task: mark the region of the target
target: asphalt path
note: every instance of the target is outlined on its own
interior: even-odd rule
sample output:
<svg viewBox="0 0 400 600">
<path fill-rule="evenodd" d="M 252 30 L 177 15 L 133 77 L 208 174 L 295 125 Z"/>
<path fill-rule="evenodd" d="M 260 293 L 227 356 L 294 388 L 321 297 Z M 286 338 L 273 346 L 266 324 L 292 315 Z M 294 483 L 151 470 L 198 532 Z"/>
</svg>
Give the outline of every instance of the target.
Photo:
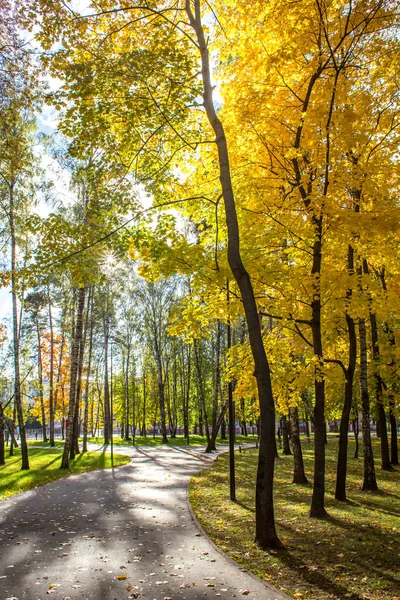
<svg viewBox="0 0 400 600">
<path fill-rule="evenodd" d="M 100 470 L 64 478 L 0 502 L 0 600 L 47 600 L 119 600 L 137 598 L 145 600 L 176 600 L 248 598 L 254 600 L 287 600 L 286 596 L 245 571 L 215 548 L 199 528 L 190 511 L 187 492 L 190 476 L 208 465 L 213 459 L 200 450 L 180 447 L 115 448 L 115 452 L 131 455 L 130 464 L 114 469 Z"/>
</svg>

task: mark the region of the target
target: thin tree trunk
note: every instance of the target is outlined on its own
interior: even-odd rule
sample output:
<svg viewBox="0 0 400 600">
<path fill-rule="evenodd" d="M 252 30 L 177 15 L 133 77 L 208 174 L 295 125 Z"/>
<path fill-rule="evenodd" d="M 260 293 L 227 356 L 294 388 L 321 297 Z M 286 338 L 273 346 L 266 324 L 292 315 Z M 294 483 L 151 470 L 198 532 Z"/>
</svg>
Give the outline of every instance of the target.
<svg viewBox="0 0 400 600">
<path fill-rule="evenodd" d="M 15 207 L 14 204 L 14 186 L 12 183 L 9 188 L 10 210 L 9 215 L 11 246 L 11 283 L 12 305 L 13 348 L 14 370 L 14 396 L 19 428 L 21 447 L 21 458 L 22 456 L 21 470 L 29 470 L 29 461 L 22 402 L 20 372 L 20 342 L 18 318 L 18 312 L 16 286 L 17 249 L 14 216 Z"/>
<path fill-rule="evenodd" d="M 212 430 L 212 433 L 210 438 L 210 442 L 207 446 L 205 452 L 209 453 L 216 450 L 216 446 L 215 444 L 218 433 L 221 426 L 222 422 L 224 422 L 226 412 L 228 405 L 227 401 L 223 406 L 221 411 L 218 417 L 216 422 L 215 429 Z"/>
<path fill-rule="evenodd" d="M 289 410 L 289 416 L 291 424 L 291 437 L 293 449 L 294 464 L 293 484 L 307 485 L 308 481 L 305 474 L 303 457 L 299 433 L 299 426 L 298 407 L 291 407 Z"/>
<path fill-rule="evenodd" d="M 44 443 L 47 443 L 48 439 L 47 440 L 46 423 L 45 410 L 43 392 L 43 365 L 42 358 L 41 341 L 39 324 L 38 313 L 36 313 L 36 324 L 37 334 L 38 356 L 38 372 L 39 394 L 40 406 L 41 410 L 42 426 L 42 439 Z"/>
<path fill-rule="evenodd" d="M 355 324 L 353 319 L 346 310 L 346 320 L 349 344 L 349 355 L 348 366 L 345 372 L 345 386 L 344 403 L 341 415 L 337 469 L 335 496 L 336 500 L 346 501 L 346 487 L 347 465 L 348 443 L 348 435 L 350 416 L 353 400 L 353 386 L 357 355 L 357 341 Z M 348 247 L 348 274 L 354 275 L 354 249 L 350 244 Z M 352 295 L 352 290 L 349 288 L 346 295 L 347 302 L 350 302 Z"/>
<path fill-rule="evenodd" d="M 354 458 L 358 460 L 359 454 L 359 428 L 358 415 L 357 413 L 356 419 L 353 420 L 353 427 L 355 439 L 355 447 Z"/>
<path fill-rule="evenodd" d="M 379 370 L 379 366 L 380 352 L 378 338 L 378 331 L 376 315 L 371 309 L 372 298 L 370 294 L 368 294 L 370 308 L 369 312 L 371 331 L 373 364 L 374 368 L 375 391 L 378 413 L 381 447 L 381 466 L 382 470 L 391 471 L 393 469 L 390 463 L 388 435 L 386 417 L 383 401 L 383 391 L 384 385 Z M 367 276 L 369 273 L 369 269 L 367 261 L 364 258 L 363 263 L 363 271 Z"/>
<path fill-rule="evenodd" d="M 71 365 L 70 384 L 69 403 L 66 434 L 62 460 L 61 465 L 62 469 L 69 469 L 69 456 L 72 445 L 73 424 L 76 399 L 76 390 L 79 365 L 79 352 L 81 344 L 83 328 L 83 316 L 85 301 L 85 288 L 83 287 L 78 290 L 78 302 L 76 320 L 76 326 L 74 330 L 73 340 L 71 352 Z"/>
<path fill-rule="evenodd" d="M 50 287 L 48 285 L 48 295 L 49 317 L 50 339 L 50 362 L 49 385 L 49 408 L 50 446 L 53 447 L 55 446 L 54 435 L 54 402 L 53 398 L 54 392 L 53 390 L 54 386 L 54 341 L 53 322 L 51 306 Z"/>
<path fill-rule="evenodd" d="M 110 444 L 110 435 L 111 437 L 110 428 L 110 399 L 109 386 L 108 363 L 108 356 L 109 334 L 109 325 L 106 317 L 104 320 L 104 354 L 105 358 L 104 365 L 104 419 L 103 428 L 104 440 L 104 444 L 106 445 Z"/>
<path fill-rule="evenodd" d="M 290 449 L 289 440 L 289 436 L 287 419 L 286 415 L 282 415 L 281 424 L 282 435 L 283 443 L 283 452 L 281 452 L 285 455 L 291 455 L 292 453 Z"/>
<path fill-rule="evenodd" d="M 90 327 L 89 338 L 88 359 L 86 381 L 86 385 L 84 399 L 84 408 L 83 431 L 83 442 L 82 451 L 87 452 L 88 425 L 89 411 L 89 390 L 91 371 L 92 352 L 93 342 L 93 327 L 94 323 L 93 310 L 93 298 L 94 296 L 93 289 L 92 286 L 89 290 L 89 296 L 87 306 L 88 315 L 90 313 Z"/>
<path fill-rule="evenodd" d="M 362 430 L 364 450 L 364 479 L 362 489 L 374 491 L 378 489 L 376 479 L 371 437 L 370 428 L 370 403 L 368 389 L 368 376 L 367 353 L 367 342 L 366 325 L 364 319 L 359 319 L 359 326 L 360 356 L 360 393 L 362 409 Z"/>
<path fill-rule="evenodd" d="M 396 418 L 394 412 L 395 405 L 393 400 L 390 404 L 390 417 L 391 439 L 391 465 L 398 465 L 399 463 L 398 443 L 397 430 L 397 425 Z"/>
<path fill-rule="evenodd" d="M 228 238 L 228 262 L 239 288 L 245 312 L 254 363 L 259 396 L 261 420 L 261 434 L 256 489 L 256 541 L 261 548 L 273 548 L 282 546 L 276 532 L 274 515 L 273 494 L 273 482 L 275 455 L 275 409 L 272 390 L 269 365 L 263 343 L 260 321 L 253 288 L 249 275 L 243 263 L 240 250 L 239 229 L 229 163 L 228 148 L 223 125 L 216 112 L 213 102 L 213 92 L 207 43 L 202 25 L 200 0 L 193 0 L 194 14 L 190 0 L 186 0 L 185 10 L 196 36 L 201 58 L 203 90 L 203 104 L 209 121 L 214 131 L 218 151 L 220 179 L 225 210 Z"/>
<path fill-rule="evenodd" d="M 200 405 L 200 411 L 203 419 L 205 430 L 207 443 L 207 447 L 209 447 L 211 438 L 210 435 L 209 426 L 206 407 L 202 372 L 201 368 L 200 355 L 198 343 L 197 339 L 194 340 L 194 345 L 195 363 L 196 367 L 198 384 Z"/>
<path fill-rule="evenodd" d="M 4 413 L 3 409 L 3 405 L 0 401 L 0 465 L 4 465 L 5 463 L 5 438 L 4 434 L 5 424 Z"/>
</svg>

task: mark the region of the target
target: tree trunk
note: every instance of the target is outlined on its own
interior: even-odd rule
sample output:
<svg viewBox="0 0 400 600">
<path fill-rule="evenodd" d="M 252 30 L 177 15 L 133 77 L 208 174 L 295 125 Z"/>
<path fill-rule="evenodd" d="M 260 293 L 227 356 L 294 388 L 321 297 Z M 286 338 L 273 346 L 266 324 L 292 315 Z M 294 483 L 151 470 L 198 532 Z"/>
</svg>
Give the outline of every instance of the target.
<svg viewBox="0 0 400 600">
<path fill-rule="evenodd" d="M 345 501 L 346 499 L 347 454 L 348 452 L 348 435 L 350 416 L 353 400 L 353 386 L 357 355 L 357 341 L 355 324 L 353 319 L 346 310 L 346 320 L 349 344 L 349 355 L 348 366 L 345 372 L 345 386 L 344 403 L 341 416 L 339 440 L 335 496 L 336 500 Z M 347 266 L 349 275 L 354 275 L 354 249 L 350 244 L 348 247 L 348 262 Z M 349 288 L 346 295 L 347 303 L 351 300 L 352 294 L 352 290 Z"/>
<path fill-rule="evenodd" d="M 287 455 L 291 455 L 292 453 L 290 449 L 289 440 L 289 434 L 288 429 L 287 416 L 282 414 L 281 425 L 283 444 L 283 450 L 282 454 Z"/>
<path fill-rule="evenodd" d="M 398 448 L 397 425 L 396 418 L 394 412 L 395 407 L 394 402 L 390 402 L 390 416 L 391 438 L 391 465 L 399 465 Z"/>
<path fill-rule="evenodd" d="M 289 414 L 291 425 L 291 437 L 293 449 L 294 464 L 293 484 L 307 485 L 308 481 L 305 474 L 303 457 L 299 433 L 299 428 L 298 407 L 293 407 L 289 409 Z"/>
<path fill-rule="evenodd" d="M 256 541 L 261 548 L 273 548 L 282 546 L 276 532 L 274 515 L 273 494 L 273 484 L 275 453 L 275 409 L 271 383 L 269 365 L 263 343 L 260 321 L 253 288 L 249 275 L 242 261 L 240 249 L 238 220 L 232 185 L 227 144 L 224 128 L 215 110 L 212 96 L 213 92 L 207 43 L 201 20 L 200 0 L 194 0 L 194 14 L 193 14 L 190 1 L 186 0 L 185 8 L 191 25 L 195 32 L 201 57 L 203 92 L 203 104 L 209 121 L 214 131 L 218 151 L 220 179 L 225 209 L 228 240 L 228 262 L 239 288 L 245 311 L 251 349 L 255 365 L 255 374 L 258 388 L 261 419 L 261 434 L 256 489 Z"/>
<path fill-rule="evenodd" d="M 15 207 L 14 204 L 14 186 L 12 183 L 9 188 L 10 210 L 9 214 L 11 247 L 11 283 L 12 305 L 13 348 L 14 370 L 14 396 L 19 428 L 21 447 L 21 453 L 22 459 L 21 470 L 29 470 L 29 461 L 22 402 L 20 374 L 20 338 L 18 318 L 18 312 L 16 286 L 17 249 L 14 216 Z"/>
<path fill-rule="evenodd" d="M 5 424 L 3 405 L 0 401 L 0 466 L 5 464 L 5 438 L 4 434 Z"/>
<path fill-rule="evenodd" d="M 381 469 L 389 471 L 393 470 L 390 462 L 388 436 L 386 417 L 383 401 L 383 391 L 384 385 L 379 370 L 379 366 L 380 352 L 378 338 L 378 330 L 375 311 L 374 313 L 371 309 L 371 305 L 372 301 L 370 294 L 368 294 L 370 307 L 369 313 L 371 330 L 372 348 L 373 363 L 374 369 L 375 390 L 378 413 L 381 447 Z M 363 271 L 367 276 L 369 273 L 368 262 L 364 259 L 363 262 Z"/>
<path fill-rule="evenodd" d="M 354 458 L 357 459 L 359 458 L 359 429 L 358 414 L 356 418 L 356 419 L 353 420 L 353 427 L 355 439 L 355 447 Z"/>
<path fill-rule="evenodd" d="M 41 410 L 42 426 L 42 439 L 45 444 L 49 440 L 47 439 L 46 424 L 45 410 L 43 392 L 43 365 L 42 358 L 41 341 L 39 324 L 38 311 L 36 315 L 37 345 L 38 345 L 38 372 L 39 394 L 40 406 Z"/>
<path fill-rule="evenodd" d="M 50 287 L 48 285 L 48 295 L 49 317 L 50 339 L 50 362 L 49 385 L 49 425 L 50 429 L 49 433 L 50 437 L 50 446 L 53 447 L 55 446 L 54 435 L 54 398 L 53 400 L 54 392 L 54 341 L 53 322 L 51 306 Z"/>
<path fill-rule="evenodd" d="M 184 388 L 184 404 L 183 408 L 184 420 L 184 436 L 189 439 L 189 402 L 190 398 L 191 378 L 191 357 L 190 346 L 187 353 L 187 363 L 186 382 Z M 184 355 L 182 352 L 182 362 L 184 365 Z"/>
<path fill-rule="evenodd" d="M 210 434 L 207 413 L 205 400 L 205 396 L 201 366 L 199 348 L 197 338 L 194 341 L 194 346 L 195 362 L 197 374 L 198 386 L 199 393 L 200 409 L 202 416 L 204 424 L 206 436 L 207 444 L 207 448 L 210 444 Z"/>
<path fill-rule="evenodd" d="M 87 445 L 88 431 L 89 407 L 89 390 L 91 370 L 92 353 L 93 341 L 93 327 L 94 323 L 93 310 L 93 300 L 94 294 L 92 286 L 89 290 L 89 296 L 87 306 L 88 315 L 90 314 L 90 327 L 89 338 L 88 359 L 86 379 L 86 383 L 84 399 L 84 408 L 83 431 L 83 442 L 82 451 L 86 453 L 88 449 Z"/>
<path fill-rule="evenodd" d="M 353 401 L 353 386 L 357 352 L 357 346 L 355 324 L 353 319 L 346 313 L 346 319 L 348 331 L 349 343 L 349 361 L 345 376 L 346 377 L 344 403 L 341 416 L 339 440 L 335 496 L 336 500 L 345 501 L 346 499 L 347 454 L 348 452 L 348 433 L 351 409 Z"/>
<path fill-rule="evenodd" d="M 111 417 L 110 412 L 110 395 L 109 386 L 108 363 L 108 356 L 109 334 L 109 326 L 108 319 L 104 317 L 104 354 L 105 358 L 104 367 L 104 421 L 103 425 L 104 443 L 106 445 L 110 444 L 111 438 L 111 432 L 110 421 Z"/>
<path fill-rule="evenodd" d="M 71 365 L 69 402 L 67 424 L 63 454 L 61 465 L 62 469 L 69 469 L 69 454 L 71 450 L 72 443 L 73 423 L 76 400 L 76 389 L 79 364 L 79 352 L 81 344 L 83 328 L 83 316 L 85 301 L 85 288 L 83 287 L 78 290 L 78 302 L 76 320 L 76 325 L 74 329 L 73 341 L 71 351 Z"/>
<path fill-rule="evenodd" d="M 84 359 L 84 354 L 86 342 L 86 338 L 88 327 L 88 309 L 86 313 L 85 323 L 83 329 L 79 350 L 79 359 L 76 389 L 76 398 L 74 415 L 73 426 L 72 441 L 71 443 L 70 458 L 74 459 L 76 454 L 80 453 L 79 443 L 80 423 L 79 425 L 80 413 L 80 409 L 82 386 L 83 363 Z M 83 321 L 83 314 L 82 319 Z"/>
<path fill-rule="evenodd" d="M 143 418 L 142 431 L 142 435 L 147 438 L 146 425 L 146 402 L 147 398 L 146 393 L 146 372 L 144 368 L 143 371 Z"/>
<path fill-rule="evenodd" d="M 367 353 L 367 342 L 366 325 L 364 319 L 359 319 L 359 326 L 360 356 L 360 393 L 362 408 L 362 430 L 364 450 L 364 479 L 362 489 L 367 490 L 376 491 L 378 488 L 376 480 L 370 429 L 370 403 L 368 389 L 368 376 Z"/>
<path fill-rule="evenodd" d="M 315 394 L 314 417 L 314 482 L 310 513 L 310 517 L 321 518 L 326 517 L 326 511 L 324 506 L 325 494 L 325 450 L 326 434 L 325 411 L 325 389 L 323 355 L 322 345 L 320 279 L 322 256 L 322 217 L 312 216 L 315 234 L 315 239 L 313 247 L 313 257 L 312 274 L 314 278 L 314 291 L 312 303 L 312 315 L 311 324 L 314 356 L 316 357 L 314 386 Z"/>
<path fill-rule="evenodd" d="M 161 361 L 161 357 L 158 357 L 157 365 L 158 379 L 159 400 L 160 412 L 161 425 L 162 441 L 163 445 L 168 443 L 166 424 L 165 401 L 165 384 L 163 380 L 163 373 Z"/>
<path fill-rule="evenodd" d="M 215 429 L 212 430 L 212 433 L 210 438 L 210 442 L 207 446 L 205 452 L 209 453 L 216 450 L 216 446 L 215 444 L 218 433 L 222 423 L 225 419 L 225 416 L 227 408 L 227 404 L 226 402 L 223 406 L 221 411 L 217 419 Z"/>
</svg>

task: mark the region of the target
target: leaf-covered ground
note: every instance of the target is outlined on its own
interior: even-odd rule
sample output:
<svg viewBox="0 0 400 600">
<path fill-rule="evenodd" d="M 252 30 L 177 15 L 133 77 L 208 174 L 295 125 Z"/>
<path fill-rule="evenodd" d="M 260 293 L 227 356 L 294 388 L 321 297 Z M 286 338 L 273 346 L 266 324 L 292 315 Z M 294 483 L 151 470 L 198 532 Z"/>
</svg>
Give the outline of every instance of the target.
<svg viewBox="0 0 400 600">
<path fill-rule="evenodd" d="M 190 496 L 193 508 L 202 526 L 219 547 L 247 568 L 293 597 L 317 600 L 337 599 L 364 600 L 400 600 L 400 468 L 391 473 L 381 471 L 379 464 L 379 441 L 374 441 L 379 493 L 361 492 L 363 459 L 353 459 L 354 443 L 349 443 L 348 502 L 342 503 L 334 500 L 334 491 L 337 443 L 331 439 L 327 446 L 327 489 L 326 506 L 330 517 L 326 520 L 310 519 L 308 515 L 311 497 L 311 487 L 292 485 L 292 457 L 280 455 L 276 465 L 275 508 L 278 533 L 286 547 L 285 551 L 262 552 L 254 543 L 254 502 L 257 455 L 255 449 L 236 454 L 237 503 L 229 502 L 228 471 L 228 455 L 221 455 L 212 467 L 194 476 L 191 481 Z M 311 444 L 304 443 L 303 447 L 307 476 L 311 481 L 313 450 Z"/>
<path fill-rule="evenodd" d="M 128 463 L 130 458 L 126 456 L 115 454 L 112 462 L 109 453 L 80 453 L 70 464 L 70 469 L 60 469 L 62 450 L 58 448 L 34 449 L 29 450 L 30 471 L 21 471 L 21 460 L 20 447 L 13 451 L 15 456 L 6 458 L 6 464 L 0 467 L 0 499 L 22 492 L 66 476 L 96 469 L 115 467 Z"/>
</svg>

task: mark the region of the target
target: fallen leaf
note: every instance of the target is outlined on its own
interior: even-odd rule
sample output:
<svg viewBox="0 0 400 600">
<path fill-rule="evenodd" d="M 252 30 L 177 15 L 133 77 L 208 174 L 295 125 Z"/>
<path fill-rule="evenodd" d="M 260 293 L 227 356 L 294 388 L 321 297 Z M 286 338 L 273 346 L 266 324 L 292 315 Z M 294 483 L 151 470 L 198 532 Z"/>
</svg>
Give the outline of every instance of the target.
<svg viewBox="0 0 400 600">
<path fill-rule="evenodd" d="M 127 579 L 127 575 L 119 575 L 114 579 L 121 580 L 125 580 Z"/>
</svg>

